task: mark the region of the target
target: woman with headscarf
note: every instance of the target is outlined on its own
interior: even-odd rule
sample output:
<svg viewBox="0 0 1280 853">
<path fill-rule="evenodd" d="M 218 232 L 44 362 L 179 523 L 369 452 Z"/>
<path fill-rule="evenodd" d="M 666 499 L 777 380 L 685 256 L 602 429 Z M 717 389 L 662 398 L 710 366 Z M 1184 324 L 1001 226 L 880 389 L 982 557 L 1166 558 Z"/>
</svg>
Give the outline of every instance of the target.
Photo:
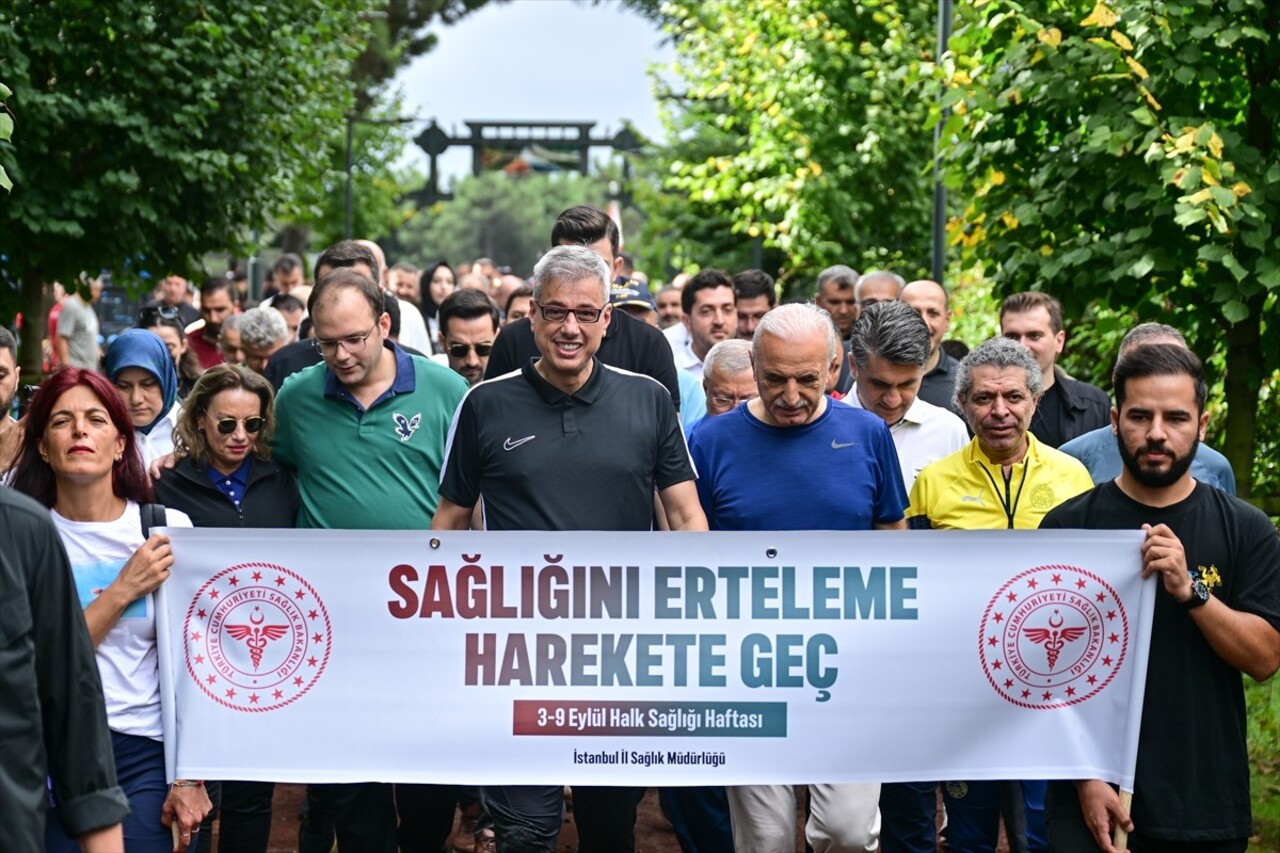
<svg viewBox="0 0 1280 853">
<path fill-rule="evenodd" d="M 155 459 L 173 452 L 173 432 L 181 409 L 177 404 L 178 377 L 173 360 L 163 340 L 153 331 L 133 328 L 116 337 L 108 346 L 104 362 L 106 374 L 124 398 L 130 420 L 137 433 L 137 447 L 145 468 Z"/>
<path fill-rule="evenodd" d="M 48 508 L 68 555 L 99 670 L 119 783 L 128 798 L 131 811 L 124 823 L 125 848 L 131 853 L 171 853 L 175 842 L 166 823 L 176 822 L 184 850 L 212 805 L 200 780 L 179 780 L 166 785 L 155 607 L 152 594 L 169 576 L 174 559 L 167 536 L 143 530 L 142 506 L 151 502 L 151 486 L 136 445 L 134 428 L 123 399 L 102 374 L 88 369 L 64 368 L 54 373 L 32 398 L 12 486 Z M 57 821 L 49 821 L 45 850 L 73 852 L 77 844 L 61 833 Z M 181 512 L 168 510 L 165 522 L 169 527 L 190 527 L 190 520 Z"/>
<path fill-rule="evenodd" d="M 443 353 L 443 347 L 440 342 L 438 314 L 439 305 L 456 289 L 456 280 L 454 272 L 447 262 L 442 260 L 427 269 L 421 277 L 421 311 L 428 327 L 428 333 L 434 354 Z"/>
</svg>

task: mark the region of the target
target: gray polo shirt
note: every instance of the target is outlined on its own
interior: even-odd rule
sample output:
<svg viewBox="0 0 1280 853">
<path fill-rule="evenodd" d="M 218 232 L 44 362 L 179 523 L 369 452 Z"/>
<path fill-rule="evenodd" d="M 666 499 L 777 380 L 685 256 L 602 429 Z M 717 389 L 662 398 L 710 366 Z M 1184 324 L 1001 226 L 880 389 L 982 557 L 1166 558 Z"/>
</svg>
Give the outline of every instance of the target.
<svg viewBox="0 0 1280 853">
<path fill-rule="evenodd" d="M 652 378 L 607 366 L 596 359 L 590 379 L 570 396 L 545 381 L 529 361 L 520 370 L 481 383 L 470 390 L 459 407 L 450 430 L 439 495 L 461 506 L 472 506 L 483 496 L 486 530 L 649 530 L 653 522 L 653 492 L 696 477 L 672 399 L 665 387 Z"/>
</svg>

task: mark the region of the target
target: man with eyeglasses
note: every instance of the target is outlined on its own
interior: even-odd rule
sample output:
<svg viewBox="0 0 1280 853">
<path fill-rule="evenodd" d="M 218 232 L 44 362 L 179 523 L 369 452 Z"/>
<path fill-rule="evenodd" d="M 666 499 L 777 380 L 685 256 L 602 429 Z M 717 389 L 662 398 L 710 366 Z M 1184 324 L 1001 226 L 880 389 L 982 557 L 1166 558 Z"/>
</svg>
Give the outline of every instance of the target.
<svg viewBox="0 0 1280 853">
<path fill-rule="evenodd" d="M 437 506 L 437 490 L 449 422 L 468 385 L 456 374 L 422 356 L 413 356 L 389 339 L 391 320 L 384 308 L 385 293 L 363 269 L 342 266 L 321 277 L 308 300 L 315 336 L 310 341 L 323 361 L 299 371 L 284 382 L 277 398 L 277 428 L 273 448 L 275 458 L 296 472 L 301 501 L 297 522 L 298 528 L 425 530 Z M 365 783 L 344 785 L 311 785 L 308 795 L 312 816 L 332 817 L 340 849 L 393 853 L 401 846 L 395 802 L 390 784 Z M 440 832 L 447 837 L 454 813 L 451 793 L 439 798 L 449 821 Z"/>
<path fill-rule="evenodd" d="M 752 361 L 758 396 L 717 417 L 707 419 L 691 434 L 690 447 L 699 475 L 697 489 L 712 530 L 901 530 L 907 501 L 890 433 L 882 418 L 837 402 L 823 392 L 841 362 L 842 348 L 830 313 L 813 304 L 790 304 L 768 311 L 757 325 L 752 344 Z M 810 814 L 805 827 L 806 840 L 816 850 L 877 850 L 879 783 L 810 785 Z M 743 851 L 791 850 L 795 842 L 796 800 L 791 785 L 753 785 L 728 788 L 734 848 Z"/>
<path fill-rule="evenodd" d="M 605 364 L 653 377 L 670 391 L 678 411 L 681 407 L 681 397 L 672 350 L 660 331 L 624 312 L 613 312 L 605 325 L 596 356 Z M 551 233 L 551 244 L 555 246 L 576 245 L 592 249 L 608 266 L 611 283 L 621 270 L 620 246 L 621 236 L 617 226 L 603 210 L 587 205 L 578 205 L 567 209 L 558 216 Z M 517 370 L 540 354 L 531 322 L 521 320 L 508 323 L 497 339 L 484 377 L 488 379 Z"/>
<path fill-rule="evenodd" d="M 486 530 L 651 530 L 655 489 L 672 530 L 706 530 L 706 523 L 693 482 L 695 476 L 671 398 L 657 380 L 607 366 L 596 357 L 613 309 L 609 302 L 610 269 L 596 253 L 584 246 L 560 246 L 549 251 L 535 266 L 532 329 L 541 357 L 512 372 L 472 387 L 459 407 L 451 429 L 433 529 L 465 530 L 471 527 L 474 507 L 483 499 Z M 499 848 L 507 853 L 553 853 L 563 816 L 563 787 L 553 785 L 485 788 L 482 800 L 494 823 Z M 582 853 L 632 853 L 635 816 L 644 788 L 574 786 L 574 813 Z"/>
<path fill-rule="evenodd" d="M 465 379 L 470 387 L 482 380 L 500 324 L 499 310 L 493 300 L 478 289 L 455 290 L 438 308 L 439 336 L 451 369 Z"/>
<path fill-rule="evenodd" d="M 359 241 L 343 240 L 326 248 L 316 260 L 313 279 L 318 281 L 333 270 L 341 268 L 354 268 L 373 280 L 377 281 L 379 265 L 373 251 Z M 321 361 L 321 357 L 311 341 L 307 339 L 292 342 L 273 354 L 263 374 L 278 392 L 287 377 Z M 411 355 L 420 356 L 424 353 L 397 340 L 403 350 Z M 388 299 L 383 303 L 389 313 L 397 307 Z M 392 321 L 393 335 L 395 322 L 393 317 Z"/>
</svg>

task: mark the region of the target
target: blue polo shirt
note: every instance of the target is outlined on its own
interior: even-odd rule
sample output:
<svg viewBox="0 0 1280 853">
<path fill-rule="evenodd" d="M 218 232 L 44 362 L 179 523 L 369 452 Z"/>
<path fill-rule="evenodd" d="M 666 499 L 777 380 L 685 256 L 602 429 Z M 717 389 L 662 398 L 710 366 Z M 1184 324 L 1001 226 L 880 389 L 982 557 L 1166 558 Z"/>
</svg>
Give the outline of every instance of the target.
<svg viewBox="0 0 1280 853">
<path fill-rule="evenodd" d="M 206 472 L 212 484 L 239 509 L 247 487 L 251 461 L 250 457 L 246 457 L 235 471 L 228 475 L 220 472 L 211 465 L 207 467 Z"/>
</svg>

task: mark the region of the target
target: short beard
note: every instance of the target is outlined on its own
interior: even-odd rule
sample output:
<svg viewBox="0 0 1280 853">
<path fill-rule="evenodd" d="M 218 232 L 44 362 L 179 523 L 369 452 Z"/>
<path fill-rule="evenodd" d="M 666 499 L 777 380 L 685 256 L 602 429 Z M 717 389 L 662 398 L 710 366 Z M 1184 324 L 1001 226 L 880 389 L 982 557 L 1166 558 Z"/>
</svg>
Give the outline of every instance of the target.
<svg viewBox="0 0 1280 853">
<path fill-rule="evenodd" d="M 1135 479 L 1142 485 L 1149 488 L 1165 488 L 1179 481 L 1190 469 L 1198 449 L 1199 441 L 1198 436 L 1186 454 L 1174 458 L 1167 469 L 1163 471 L 1149 470 L 1142 468 L 1136 453 L 1131 452 L 1118 432 L 1116 438 L 1117 446 L 1124 466 Z M 1143 450 L 1147 449 L 1144 443 Z"/>
</svg>

